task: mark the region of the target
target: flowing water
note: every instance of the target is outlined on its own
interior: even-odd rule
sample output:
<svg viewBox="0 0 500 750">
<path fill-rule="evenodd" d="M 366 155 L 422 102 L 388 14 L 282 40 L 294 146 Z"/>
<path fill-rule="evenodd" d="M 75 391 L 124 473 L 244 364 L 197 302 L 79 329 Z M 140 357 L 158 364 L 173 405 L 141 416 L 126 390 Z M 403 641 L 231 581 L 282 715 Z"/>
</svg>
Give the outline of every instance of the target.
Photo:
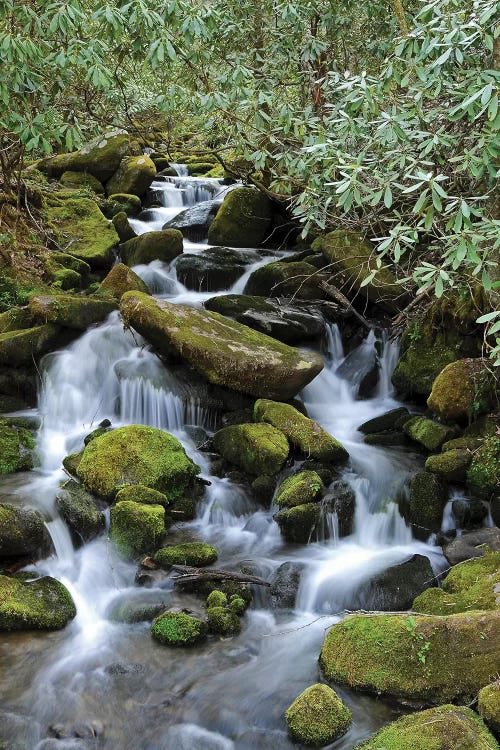
<svg viewBox="0 0 500 750">
<path fill-rule="evenodd" d="M 43 511 L 56 553 L 31 568 L 59 578 L 72 593 L 78 610 L 75 620 L 62 631 L 45 634 L 10 634 L 0 639 L 0 736 L 14 750 L 67 750 L 74 748 L 137 750 L 210 750 L 291 749 L 282 714 L 301 690 L 319 679 L 317 660 L 325 632 L 355 601 L 356 587 L 368 577 L 418 552 L 427 555 L 437 570 L 442 564 L 440 548 L 414 541 L 394 502 L 419 459 L 402 450 L 366 446 L 356 428 L 363 422 L 396 406 L 389 379 L 397 357 L 397 346 L 383 334 L 369 333 L 365 341 L 345 358 L 338 327 L 329 325 L 324 343 L 325 370 L 300 394 L 309 414 L 346 445 L 352 459 L 343 476 L 356 493 L 356 508 L 353 534 L 339 540 L 336 518 L 327 512 L 315 542 L 302 546 L 284 544 L 272 516 L 277 508 L 265 509 L 254 501 L 240 484 L 210 475 L 207 457 L 196 449 L 188 426 L 214 428 L 214 416 L 175 374 L 164 367 L 138 336 L 125 331 L 116 312 L 101 325 L 91 329 L 66 349 L 44 358 L 38 410 L 43 420 L 38 439 L 41 467 L 32 473 L 4 478 L 0 490 L 7 501 L 32 505 Z M 272 610 L 267 592 L 256 590 L 253 604 L 244 617 L 241 635 L 226 639 L 213 639 L 193 650 L 171 650 L 151 641 L 148 623 L 117 624 L 110 615 L 123 602 L 164 603 L 165 608 L 181 606 L 203 614 L 203 603 L 191 596 L 178 594 L 168 580 L 147 590 L 135 585 L 136 565 L 118 558 L 105 535 L 75 551 L 66 526 L 57 515 L 54 499 L 60 482 L 66 478 L 61 468 L 62 457 L 82 446 L 82 437 L 106 417 L 115 425 L 143 423 L 170 431 L 182 441 L 189 455 L 202 467 L 202 476 L 210 481 L 194 522 L 182 525 L 181 535 L 210 541 L 220 550 L 219 566 L 229 568 L 243 561 L 267 579 L 286 560 L 303 565 L 295 610 Z M 161 208 L 148 209 L 147 219 L 133 221 L 136 232 L 154 230 L 188 206 L 221 194 L 221 182 L 188 178 L 179 167 L 179 177 L 152 186 Z M 353 728 L 331 747 L 347 750 L 395 716 L 393 708 L 373 698 L 338 690 L 353 711 Z M 175 266 L 157 262 L 135 268 L 158 296 L 195 307 L 214 294 L 190 292 L 176 279 Z M 380 374 L 376 398 L 358 400 L 359 383 L 376 361 Z M 251 270 L 280 254 L 274 253 L 249 269 L 231 290 L 240 293 Z M 184 243 L 189 252 L 203 252 L 206 244 Z"/>
</svg>

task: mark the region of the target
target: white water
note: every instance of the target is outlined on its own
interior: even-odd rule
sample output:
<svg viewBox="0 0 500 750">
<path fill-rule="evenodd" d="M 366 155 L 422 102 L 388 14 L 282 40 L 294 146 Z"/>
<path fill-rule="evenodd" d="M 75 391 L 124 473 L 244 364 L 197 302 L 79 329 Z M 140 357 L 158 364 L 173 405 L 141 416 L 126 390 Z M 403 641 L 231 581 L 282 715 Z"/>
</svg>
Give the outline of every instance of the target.
<svg viewBox="0 0 500 750">
<path fill-rule="evenodd" d="M 397 345 L 371 332 L 358 348 L 345 357 L 338 327 L 329 325 L 325 345 L 325 369 L 301 394 L 309 414 L 346 445 L 352 459 L 342 475 L 355 491 L 356 507 L 353 535 L 339 540 L 336 517 L 326 513 L 317 541 L 305 546 L 285 546 L 270 511 L 259 506 L 240 485 L 210 475 L 207 457 L 196 450 L 185 429 L 186 425 L 210 426 L 212 417 L 201 403 L 187 399 L 176 376 L 166 369 L 138 336 L 125 331 L 116 312 L 105 323 L 88 331 L 66 349 L 45 358 L 39 409 L 44 421 L 38 440 L 42 468 L 29 476 L 21 491 L 44 511 L 56 554 L 35 566 L 35 570 L 58 577 L 68 587 L 78 607 L 77 618 L 62 632 L 45 638 L 44 659 L 20 659 L 24 641 L 9 651 L 6 666 L 16 670 L 16 680 L 2 685 L 0 698 L 25 720 L 32 739 L 24 746 L 50 750 L 43 740 L 51 723 L 93 722 L 100 727 L 98 743 L 60 746 L 130 750 L 166 748 L 206 749 L 291 748 L 282 719 L 283 711 L 300 691 L 318 679 L 317 658 L 325 630 L 352 601 L 356 587 L 368 577 L 416 553 L 427 554 L 439 568 L 439 550 L 414 540 L 399 512 L 395 500 L 408 474 L 415 469 L 414 458 L 402 452 L 365 445 L 357 428 L 363 422 L 396 406 L 389 379 L 397 356 Z M 214 543 L 219 550 L 221 568 L 245 561 L 259 574 L 269 577 L 286 560 L 304 564 L 295 611 L 270 611 L 261 591 L 257 593 L 254 608 L 245 615 L 242 634 L 228 641 L 218 640 L 189 653 L 168 651 L 150 641 L 148 624 L 117 625 L 108 618 L 115 602 L 147 596 L 202 612 L 200 601 L 176 593 L 169 584 L 146 592 L 134 585 L 135 565 L 117 557 L 105 535 L 75 551 L 68 531 L 55 510 L 54 497 L 63 475 L 60 462 L 66 454 L 82 448 L 82 438 L 106 417 L 114 424 L 144 423 L 176 433 L 209 482 L 195 521 L 183 526 L 186 532 Z M 134 222 L 135 231 L 151 231 L 205 194 L 192 178 L 179 177 L 152 186 L 162 197 L 163 208 L 147 223 Z M 186 305 L 199 305 L 214 293 L 192 293 L 176 280 L 175 267 L 156 262 L 135 268 L 158 295 Z M 335 747 L 347 750 L 387 720 L 389 709 L 363 696 L 346 696 L 355 716 L 354 728 Z M 379 369 L 377 397 L 365 400 L 355 399 L 360 380 L 378 356 Z M 142 666 L 138 676 L 114 677 L 106 670 L 115 663 Z M 276 254 L 254 264 L 228 292 L 241 293 L 251 271 L 275 258 Z M 199 243 L 194 249 L 200 253 L 207 246 Z M 338 374 L 349 372 L 349 380 Z"/>
</svg>

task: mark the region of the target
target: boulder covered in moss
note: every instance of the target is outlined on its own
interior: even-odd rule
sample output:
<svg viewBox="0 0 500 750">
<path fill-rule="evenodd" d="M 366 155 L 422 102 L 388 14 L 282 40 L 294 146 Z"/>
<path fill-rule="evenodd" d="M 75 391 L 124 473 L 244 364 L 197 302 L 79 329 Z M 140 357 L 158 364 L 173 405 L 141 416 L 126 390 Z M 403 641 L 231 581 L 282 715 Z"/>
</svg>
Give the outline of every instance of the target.
<svg viewBox="0 0 500 750">
<path fill-rule="evenodd" d="M 451 421 L 469 420 L 489 411 L 494 404 L 496 385 L 496 378 L 489 368 L 487 360 L 480 358 L 468 358 L 458 360 L 446 366 L 435 379 L 427 403 L 430 409 L 442 418 Z"/>
<path fill-rule="evenodd" d="M 269 198 L 258 190 L 248 187 L 242 187 L 234 189 L 227 193 L 223 203 L 209 228 L 208 235 L 208 242 L 212 245 L 225 245 L 235 247 L 257 247 L 265 240 L 271 227 L 272 209 L 272 204 Z"/>
<path fill-rule="evenodd" d="M 289 734 L 293 740 L 308 746 L 321 747 L 331 743 L 346 733 L 352 722 L 352 713 L 335 692 L 325 684 L 318 683 L 306 689 L 295 699 L 286 712 L 285 717 Z"/>
<path fill-rule="evenodd" d="M 0 503 L 0 559 L 4 559 L 28 555 L 33 556 L 45 546 L 45 532 L 44 519 L 38 511 L 23 508 L 5 503 Z"/>
<path fill-rule="evenodd" d="M 105 201 L 101 201 L 100 205 L 103 212 L 106 217 L 112 220 L 120 213 L 125 213 L 127 217 L 135 216 L 142 210 L 142 203 L 140 198 L 136 195 L 128 193 L 116 193 L 110 195 Z M 135 231 L 132 236 L 136 236 Z"/>
<path fill-rule="evenodd" d="M 97 137 L 76 152 L 61 154 L 41 160 L 37 165 L 38 169 L 52 177 L 59 177 L 66 171 L 86 172 L 93 175 L 102 182 L 109 180 L 118 169 L 123 158 L 131 154 L 140 154 L 140 148 L 125 131 L 115 129 Z"/>
<path fill-rule="evenodd" d="M 453 429 L 428 418 L 420 416 L 415 416 L 405 422 L 403 429 L 406 435 L 423 446 L 429 451 L 435 451 L 440 449 L 442 445 L 452 437 L 454 433 Z"/>
<path fill-rule="evenodd" d="M 241 629 L 240 621 L 238 615 L 230 608 L 222 606 L 214 606 L 207 609 L 207 623 L 208 631 L 215 635 L 231 635 L 238 634 Z"/>
<path fill-rule="evenodd" d="M 44 354 L 56 348 L 61 341 L 61 328 L 54 324 L 44 324 L 32 328 L 10 331 L 0 334 L 0 364 L 18 367 L 25 365 L 32 365 L 33 360 L 37 360 Z"/>
<path fill-rule="evenodd" d="M 137 503 L 141 503 L 159 505 L 166 507 L 170 505 L 170 500 L 165 494 L 156 490 L 143 485 L 127 485 L 119 489 L 115 497 L 116 502 L 123 501 L 132 501 Z"/>
<path fill-rule="evenodd" d="M 116 302 L 90 297 L 59 294 L 57 295 L 36 295 L 30 298 L 29 308 L 35 320 L 40 323 L 54 323 L 63 327 L 79 330 L 85 330 L 91 326 L 103 321 L 107 316 L 117 308 Z"/>
<path fill-rule="evenodd" d="M 267 424 L 256 424 L 245 424 L 231 425 L 216 432 L 214 438 L 214 447 L 226 460 L 242 469 L 247 473 L 254 476 L 265 475 L 271 476 L 279 472 L 287 460 L 289 451 L 289 444 L 282 432 Z"/>
<path fill-rule="evenodd" d="M 425 469 L 430 472 L 435 474 L 450 482 L 461 482 L 465 481 L 468 468 L 472 460 L 472 452 L 468 450 L 458 449 L 452 449 L 439 454 L 429 456 L 425 464 Z"/>
<path fill-rule="evenodd" d="M 324 490 L 324 486 L 320 476 L 314 471 L 302 471 L 283 480 L 278 487 L 275 494 L 274 501 L 279 507 L 288 507 L 288 508 L 307 503 L 320 501 Z"/>
<path fill-rule="evenodd" d="M 405 514 L 412 525 L 415 534 L 420 538 L 424 539 L 428 537 L 430 533 L 440 531 L 443 513 L 448 497 L 446 486 L 441 477 L 426 471 L 421 471 L 414 475 L 410 482 L 409 504 Z"/>
<path fill-rule="evenodd" d="M 131 557 L 153 551 L 160 545 L 165 534 L 165 509 L 159 505 L 149 505 L 127 501 L 121 501 L 112 506 L 110 516 L 110 536 L 119 552 L 127 557 Z"/>
<path fill-rule="evenodd" d="M 60 176 L 60 181 L 63 186 L 68 189 L 81 190 L 83 187 L 91 190 L 97 194 L 104 194 L 104 188 L 101 182 L 91 174 L 86 172 L 66 171 Z"/>
<path fill-rule="evenodd" d="M 31 313 L 27 307 L 13 307 L 0 314 L 0 334 L 12 331 L 29 328 L 33 325 L 33 319 Z"/>
<path fill-rule="evenodd" d="M 108 195 L 119 194 L 130 194 L 142 197 L 150 186 L 156 174 L 156 167 L 152 160 L 146 155 L 130 156 L 123 158 L 118 169 L 106 184 L 106 188 Z"/>
<path fill-rule="evenodd" d="M 485 723 L 496 736 L 500 738 L 500 679 L 482 688 L 479 693 L 478 700 L 478 711 Z"/>
<path fill-rule="evenodd" d="M 112 223 L 119 237 L 120 242 L 123 243 L 134 238 L 137 234 L 130 223 L 127 215 L 125 211 L 121 210 L 112 217 Z"/>
<path fill-rule="evenodd" d="M 355 689 L 378 693 L 384 696 L 425 704 L 439 704 L 449 702 L 472 702 L 480 689 L 488 683 L 497 670 L 500 657 L 500 611 L 476 612 L 443 617 L 395 615 L 357 615 L 349 617 L 334 625 L 327 634 L 320 654 L 320 664 L 328 680 Z"/>
<path fill-rule="evenodd" d="M 150 290 L 146 283 L 131 269 L 123 263 L 116 263 L 109 272 L 100 285 L 100 289 L 105 291 L 112 295 L 115 299 L 120 300 L 124 293 L 130 291 L 138 291 L 145 294 L 151 294 Z"/>
<path fill-rule="evenodd" d="M 141 484 L 164 493 L 171 499 L 183 497 L 193 486 L 195 478 L 199 472 L 199 467 L 188 458 L 181 443 L 173 436 L 156 428 L 140 425 L 132 425 L 112 430 L 91 441 L 85 448 L 77 469 L 78 475 L 88 490 L 100 496 L 110 499 L 123 484 Z"/>
<path fill-rule="evenodd" d="M 0 474 L 7 474 L 19 471 L 26 471 L 32 469 L 35 461 L 33 461 L 35 444 L 32 433 L 28 430 L 22 427 L 13 426 L 6 419 L 0 418 Z"/>
<path fill-rule="evenodd" d="M 147 264 L 155 260 L 159 260 L 165 263 L 169 263 L 183 252 L 183 235 L 177 230 L 170 229 L 166 230 L 154 231 L 144 233 L 125 242 L 120 245 L 120 255 L 123 261 L 129 266 L 133 266 L 141 264 Z"/>
<path fill-rule="evenodd" d="M 332 463 L 345 462 L 348 458 L 348 452 L 341 443 L 328 433 L 316 422 L 306 417 L 291 405 L 277 402 L 262 398 L 256 401 L 254 408 L 254 417 L 256 421 L 270 424 L 284 433 L 292 445 L 298 449 L 307 458 L 317 459 L 322 462 Z"/>
<path fill-rule="evenodd" d="M 155 640 L 164 645 L 176 647 L 187 647 L 195 645 L 206 638 L 207 628 L 206 624 L 202 620 L 187 614 L 167 611 L 163 613 L 154 620 L 151 629 L 151 635 Z"/>
<path fill-rule="evenodd" d="M 76 614 L 76 608 L 71 596 L 63 584 L 51 577 L 39 577 L 33 573 L 20 573 L 11 577 L 0 575 L 0 631 L 49 630 L 57 630 L 63 628 Z"/>
<path fill-rule="evenodd" d="M 48 274 L 52 277 L 52 285 L 64 290 L 81 288 L 87 285 L 91 269 L 89 264 L 67 253 L 57 252 L 51 252 L 45 263 Z"/>
<path fill-rule="evenodd" d="M 496 517 L 500 517 L 498 506 L 498 497 L 500 493 L 500 437 L 493 435 L 484 441 L 484 442 L 478 449 L 473 452 L 471 463 L 467 471 L 467 485 L 482 498 L 492 501 L 492 505 L 496 504 L 495 513 Z"/>
<path fill-rule="evenodd" d="M 487 551 L 484 556 L 466 561 L 452 568 L 442 583 L 442 588 L 429 589 L 418 596 L 415 600 L 412 607 L 415 612 L 437 615 L 445 615 L 480 610 L 500 610 L 500 551 Z"/>
<path fill-rule="evenodd" d="M 254 295 L 268 297 L 292 297 L 303 300 L 314 300 L 323 299 L 324 295 L 318 287 L 319 278 L 317 268 L 305 262 L 282 262 L 278 261 L 270 263 L 255 270 L 250 276 L 244 290 L 244 295 Z"/>
<path fill-rule="evenodd" d="M 173 565 L 184 565 L 194 567 L 202 567 L 210 565 L 216 562 L 218 555 L 217 550 L 212 546 L 208 544 L 199 542 L 189 542 L 185 543 L 168 545 L 158 550 L 153 557 L 154 561 L 163 568 L 169 569 Z"/>
<path fill-rule="evenodd" d="M 452 750 L 498 750 L 498 745 L 478 715 L 468 707 L 448 704 L 404 716 L 383 728 L 370 739 L 356 746 L 355 750 Z"/>
<path fill-rule="evenodd" d="M 70 454 L 63 458 L 62 463 L 63 467 L 69 475 L 73 477 L 78 478 L 77 470 L 83 456 L 83 448 L 81 451 L 74 453 Z"/>
<path fill-rule="evenodd" d="M 298 505 L 291 508 L 283 508 L 273 517 L 280 529 L 281 534 L 287 542 L 305 544 L 310 542 L 321 517 L 321 509 L 319 503 L 307 503 L 302 505 Z"/>
<path fill-rule="evenodd" d="M 92 495 L 86 492 L 80 484 L 73 480 L 68 480 L 62 487 L 56 498 L 56 506 L 61 516 L 68 526 L 75 542 L 79 545 L 94 538 L 104 531 L 105 523 L 105 518 Z"/>
<path fill-rule="evenodd" d="M 125 322 L 139 332 L 161 354 L 171 357 L 173 352 L 185 359 L 202 375 L 214 384 L 259 397 L 280 398 L 291 398 L 317 375 L 323 367 L 323 361 L 318 354 L 293 348 L 216 313 L 177 305 L 139 293 L 129 292 L 121 298 L 121 312 Z"/>
</svg>

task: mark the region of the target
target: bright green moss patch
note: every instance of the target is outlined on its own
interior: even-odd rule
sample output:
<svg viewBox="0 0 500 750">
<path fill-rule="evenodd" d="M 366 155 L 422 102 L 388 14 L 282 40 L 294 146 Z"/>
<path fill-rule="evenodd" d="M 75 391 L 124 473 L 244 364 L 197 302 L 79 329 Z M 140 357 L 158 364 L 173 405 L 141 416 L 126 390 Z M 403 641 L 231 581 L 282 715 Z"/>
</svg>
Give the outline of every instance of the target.
<svg viewBox="0 0 500 750">
<path fill-rule="evenodd" d="M 6 474 L 19 471 L 24 471 L 33 468 L 33 451 L 35 447 L 34 439 L 30 431 L 26 429 L 9 425 L 7 420 L 0 418 L 0 474 Z"/>
<path fill-rule="evenodd" d="M 227 605 L 228 601 L 226 594 L 224 592 L 217 590 L 213 590 L 208 596 L 206 602 L 207 609 L 214 607 L 224 607 Z"/>
<path fill-rule="evenodd" d="M 287 542 L 307 544 L 311 539 L 314 530 L 319 522 L 321 514 L 321 510 L 318 503 L 308 503 L 290 508 L 282 508 L 274 517 L 280 528 L 281 533 Z"/>
<path fill-rule="evenodd" d="M 427 450 L 432 451 L 440 449 L 443 444 L 453 436 L 453 429 L 432 420 L 422 417 L 417 416 L 412 418 L 404 424 L 403 430 L 410 438 L 424 446 Z"/>
<path fill-rule="evenodd" d="M 181 647 L 191 646 L 196 644 L 205 639 L 207 629 L 205 623 L 199 619 L 183 613 L 165 612 L 154 620 L 151 629 L 151 634 L 153 638 L 164 645 Z"/>
<path fill-rule="evenodd" d="M 214 447 L 228 461 L 238 466 L 251 475 L 273 475 L 279 472 L 287 459 L 289 451 L 289 445 L 285 436 L 277 429 L 267 424 L 239 424 L 222 428 L 214 435 Z"/>
<path fill-rule="evenodd" d="M 91 174 L 85 172 L 67 171 L 61 175 L 60 180 L 61 183 L 66 189 L 79 190 L 83 188 L 88 188 L 97 194 L 104 194 L 104 188 L 101 182 Z"/>
<path fill-rule="evenodd" d="M 241 628 L 240 622 L 237 614 L 232 609 L 221 606 L 215 606 L 209 608 L 207 611 L 207 625 L 209 632 L 213 634 L 226 635 L 236 634 L 240 632 Z"/>
<path fill-rule="evenodd" d="M 439 374 L 433 384 L 431 393 L 427 401 L 429 408 L 441 417 L 450 421 L 471 419 L 488 411 L 494 403 L 496 379 L 489 369 L 487 360 L 480 358 L 469 358 L 458 360 L 446 366 Z"/>
<path fill-rule="evenodd" d="M 125 263 L 129 266 L 149 263 L 154 260 L 159 260 L 166 263 L 170 262 L 183 252 L 183 235 L 178 229 L 167 229 L 163 230 L 147 232 L 131 239 L 121 244 L 120 249 L 120 255 Z"/>
<path fill-rule="evenodd" d="M 248 605 L 242 597 L 235 595 L 231 595 L 229 605 L 232 611 L 236 613 L 239 617 L 243 615 Z"/>
<path fill-rule="evenodd" d="M 487 725 L 496 735 L 500 735 L 500 679 L 486 686 L 479 692 L 478 703 L 478 709 L 479 713 Z"/>
<path fill-rule="evenodd" d="M 79 330 L 85 330 L 89 327 L 104 320 L 117 306 L 116 302 L 82 296 L 76 296 L 59 294 L 54 296 L 44 295 L 36 295 L 30 299 L 29 308 L 35 320 L 41 323 L 55 323 L 62 326 Z"/>
<path fill-rule="evenodd" d="M 76 615 L 76 609 L 73 601 L 67 589 L 58 581 L 50 577 L 37 578 L 36 574 L 24 573 L 12 577 L 0 576 L 0 630 L 54 630 L 62 628 Z"/>
<path fill-rule="evenodd" d="M 139 291 L 146 294 L 150 294 L 149 288 L 135 272 L 122 263 L 116 263 L 100 285 L 100 290 L 105 290 L 110 292 L 118 301 L 126 291 Z"/>
<path fill-rule="evenodd" d="M 46 324 L 27 329 L 10 331 L 0 334 L 0 364 L 16 367 L 24 365 L 32 365 L 34 359 L 36 360 L 44 354 L 57 346 L 60 339 L 60 330 L 59 326 L 52 324 Z"/>
<path fill-rule="evenodd" d="M 452 449 L 436 455 L 429 456 L 425 464 L 426 470 L 436 474 L 448 481 L 456 481 L 460 482 L 465 480 L 468 466 L 470 465 L 472 458 L 472 454 L 469 450 L 459 449 Z"/>
<path fill-rule="evenodd" d="M 158 491 L 142 485 L 127 485 L 118 491 L 115 498 L 116 502 L 128 500 L 138 503 L 152 504 L 161 505 L 165 507 L 169 505 L 169 500 L 166 495 Z"/>
<path fill-rule="evenodd" d="M 145 155 L 127 157 L 122 160 L 118 169 L 108 182 L 106 186 L 108 194 L 131 194 L 141 197 L 150 186 L 156 174 L 156 167 L 152 160 Z"/>
<path fill-rule="evenodd" d="M 332 689 L 325 685 L 318 683 L 306 689 L 298 696 L 287 710 L 285 715 L 288 731 L 292 739 L 306 745 L 319 747 L 329 744 L 343 735 L 347 732 L 352 722 L 352 715 L 349 709 Z"/>
<path fill-rule="evenodd" d="M 223 203 L 209 229 L 208 242 L 212 245 L 226 245 L 234 247 L 255 247 L 261 244 L 266 236 L 271 224 L 272 206 L 270 199 L 261 192 L 253 188 L 243 187 L 234 189 L 227 193 Z"/>
<path fill-rule="evenodd" d="M 500 489 L 500 438 L 495 435 L 488 439 L 474 452 L 470 466 L 467 472 L 467 484 L 482 497 L 488 499 L 498 493 Z"/>
<path fill-rule="evenodd" d="M 288 477 L 278 486 L 274 500 L 277 505 L 281 507 L 290 507 L 320 500 L 324 486 L 320 476 L 314 471 L 302 471 L 295 475 Z"/>
<path fill-rule="evenodd" d="M 196 567 L 200 567 L 210 565 L 216 562 L 218 555 L 217 550 L 209 544 L 194 542 L 183 543 L 185 544 L 170 545 L 166 546 L 157 551 L 153 558 L 161 567 L 169 568 L 173 565 L 184 565 Z"/>
<path fill-rule="evenodd" d="M 159 545 L 165 533 L 165 511 L 162 506 L 141 504 L 130 501 L 117 502 L 111 509 L 110 520 L 110 536 L 119 552 L 127 557 L 154 551 Z"/>
</svg>

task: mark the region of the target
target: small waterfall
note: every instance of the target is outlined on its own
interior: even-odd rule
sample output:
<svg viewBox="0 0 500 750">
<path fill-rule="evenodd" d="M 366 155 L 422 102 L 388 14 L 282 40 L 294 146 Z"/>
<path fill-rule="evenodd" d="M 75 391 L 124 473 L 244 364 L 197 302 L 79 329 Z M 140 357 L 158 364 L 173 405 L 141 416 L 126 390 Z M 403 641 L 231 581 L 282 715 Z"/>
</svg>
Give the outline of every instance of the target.
<svg viewBox="0 0 500 750">
<path fill-rule="evenodd" d="M 176 171 L 178 176 L 181 177 L 187 177 L 188 175 L 188 168 L 186 164 L 170 163 L 170 166 Z"/>
<path fill-rule="evenodd" d="M 381 341 L 382 351 L 379 358 L 379 380 L 377 390 L 377 395 L 381 398 L 386 398 L 390 396 L 395 392 L 391 381 L 391 377 L 398 360 L 400 347 L 399 340 L 390 338 L 388 333 L 385 329 L 381 335 Z"/>
<path fill-rule="evenodd" d="M 325 356 L 326 359 L 329 364 L 337 363 L 337 367 L 344 358 L 344 351 L 343 344 L 339 328 L 337 324 L 330 324 L 325 325 L 325 340 L 324 344 L 326 349 Z"/>
</svg>

